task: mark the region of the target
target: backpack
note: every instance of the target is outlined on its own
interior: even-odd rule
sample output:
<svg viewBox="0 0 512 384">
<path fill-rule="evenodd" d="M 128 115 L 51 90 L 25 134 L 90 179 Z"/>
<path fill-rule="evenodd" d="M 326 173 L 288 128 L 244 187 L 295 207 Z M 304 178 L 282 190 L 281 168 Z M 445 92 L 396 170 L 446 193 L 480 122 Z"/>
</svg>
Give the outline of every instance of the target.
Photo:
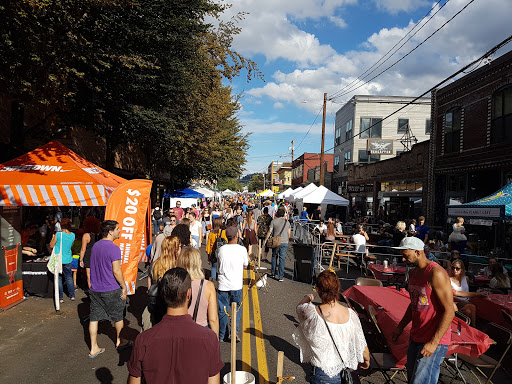
<svg viewBox="0 0 512 384">
<path fill-rule="evenodd" d="M 153 218 L 156 220 L 160 220 L 162 217 L 162 213 L 160 209 L 156 210 L 156 208 L 153 212 Z"/>
<path fill-rule="evenodd" d="M 261 238 L 266 236 L 269 230 L 269 227 L 271 220 L 270 216 L 266 215 L 262 215 L 258 218 L 257 223 L 258 227 L 257 236 Z"/>
<path fill-rule="evenodd" d="M 218 261 L 218 256 L 220 248 L 224 245 L 228 243 L 227 242 L 222 236 L 222 231 L 221 231 L 217 239 L 216 239 L 214 247 L 211 258 L 211 263 L 214 263 Z"/>
</svg>

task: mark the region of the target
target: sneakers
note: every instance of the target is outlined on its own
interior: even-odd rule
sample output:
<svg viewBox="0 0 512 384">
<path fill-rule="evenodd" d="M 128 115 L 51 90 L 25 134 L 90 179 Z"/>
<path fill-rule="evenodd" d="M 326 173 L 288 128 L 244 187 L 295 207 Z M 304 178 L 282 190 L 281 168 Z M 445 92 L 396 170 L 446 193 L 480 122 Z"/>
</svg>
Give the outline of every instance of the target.
<svg viewBox="0 0 512 384">
<path fill-rule="evenodd" d="M 282 279 L 277 280 L 280 282 L 283 282 L 285 280 L 281 278 Z"/>
</svg>

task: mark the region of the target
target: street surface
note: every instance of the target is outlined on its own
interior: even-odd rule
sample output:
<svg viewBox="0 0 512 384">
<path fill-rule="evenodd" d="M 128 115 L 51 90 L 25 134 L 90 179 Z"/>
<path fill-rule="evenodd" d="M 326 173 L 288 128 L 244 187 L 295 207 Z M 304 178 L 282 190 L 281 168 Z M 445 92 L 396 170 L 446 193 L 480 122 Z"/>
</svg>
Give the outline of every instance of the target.
<svg viewBox="0 0 512 384">
<path fill-rule="evenodd" d="M 89 339 L 87 318 L 89 311 L 89 300 L 82 290 L 77 290 L 77 301 L 73 302 L 66 298 L 60 314 L 56 314 L 51 299 L 30 297 L 19 305 L 0 314 L 0 370 L 3 383 L 103 383 L 125 383 L 127 378 L 126 363 L 130 358 L 131 349 L 118 353 L 114 347 L 115 333 L 113 326 L 106 322 L 100 323 L 98 339 L 99 345 L 106 348 L 106 352 L 93 359 L 88 358 Z M 295 307 L 304 295 L 314 292 L 311 285 L 292 281 L 293 253 L 290 245 L 286 261 L 285 280 L 281 282 L 267 278 L 267 289 L 253 287 L 249 289 L 246 278 L 243 292 L 242 317 L 239 335 L 242 341 L 237 344 L 237 369 L 251 372 L 255 375 L 257 383 L 276 383 L 277 351 L 284 351 L 284 377 L 295 376 L 293 383 L 302 384 L 309 382 L 310 366 L 300 363 L 300 354 L 292 339 L 292 335 L 297 325 Z M 142 313 L 146 304 L 146 281 L 139 281 L 136 294 L 128 299 L 125 327 L 121 337 L 133 340 L 140 331 Z M 230 343 L 219 342 L 225 367 L 221 373 L 221 382 L 225 373 L 230 371 Z M 358 271 L 352 267 L 349 280 L 342 279 L 343 290 L 353 284 Z M 452 377 L 446 368 L 442 366 L 440 382 L 451 383 Z M 372 383 L 384 383 L 382 376 L 377 371 L 365 379 Z M 475 377 L 465 366 L 462 371 L 468 383 L 478 383 Z M 500 369 L 495 377 L 494 383 L 511 382 Z M 394 379 L 396 383 L 407 382 L 403 376 L 397 375 Z M 262 266 L 270 268 L 270 264 L 262 261 Z M 207 267 L 205 254 L 203 249 L 204 266 Z"/>
</svg>

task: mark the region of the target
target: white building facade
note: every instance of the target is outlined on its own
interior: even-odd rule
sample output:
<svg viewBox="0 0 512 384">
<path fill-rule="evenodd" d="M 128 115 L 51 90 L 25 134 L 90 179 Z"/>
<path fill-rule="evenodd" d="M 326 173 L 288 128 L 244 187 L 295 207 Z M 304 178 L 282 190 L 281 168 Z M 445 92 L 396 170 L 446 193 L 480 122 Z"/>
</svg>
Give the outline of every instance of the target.
<svg viewBox="0 0 512 384">
<path fill-rule="evenodd" d="M 416 142 L 421 142 L 430 139 L 431 98 L 421 98 L 412 103 L 413 97 L 392 96 L 355 95 L 342 107 L 337 111 L 335 123 L 333 191 L 346 195 L 347 165 L 351 163 L 365 163 L 378 161 L 394 157 L 407 150 Z M 400 107 L 405 107 L 395 114 Z M 387 118 L 391 113 L 395 113 Z"/>
</svg>

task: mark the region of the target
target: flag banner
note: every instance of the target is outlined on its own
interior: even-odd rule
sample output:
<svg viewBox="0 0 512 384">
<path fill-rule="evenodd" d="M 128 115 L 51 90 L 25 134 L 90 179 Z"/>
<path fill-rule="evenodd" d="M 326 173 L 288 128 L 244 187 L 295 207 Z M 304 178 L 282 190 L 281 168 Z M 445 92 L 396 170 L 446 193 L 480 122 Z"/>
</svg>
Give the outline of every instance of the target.
<svg viewBox="0 0 512 384">
<path fill-rule="evenodd" d="M 149 203 L 152 184 L 151 180 L 134 179 L 126 182 L 118 186 L 110 196 L 107 204 L 105 216 L 105 220 L 115 220 L 119 223 L 120 231 L 120 238 L 114 241 L 120 248 L 122 257 L 121 264 L 127 292 L 130 295 L 135 293 L 135 289 L 141 246 L 145 233 L 147 208 Z"/>
<path fill-rule="evenodd" d="M 0 309 L 6 309 L 23 300 L 22 263 L 22 249 L 21 245 L 22 233 L 22 214 L 21 207 L 0 207 Z"/>
</svg>

